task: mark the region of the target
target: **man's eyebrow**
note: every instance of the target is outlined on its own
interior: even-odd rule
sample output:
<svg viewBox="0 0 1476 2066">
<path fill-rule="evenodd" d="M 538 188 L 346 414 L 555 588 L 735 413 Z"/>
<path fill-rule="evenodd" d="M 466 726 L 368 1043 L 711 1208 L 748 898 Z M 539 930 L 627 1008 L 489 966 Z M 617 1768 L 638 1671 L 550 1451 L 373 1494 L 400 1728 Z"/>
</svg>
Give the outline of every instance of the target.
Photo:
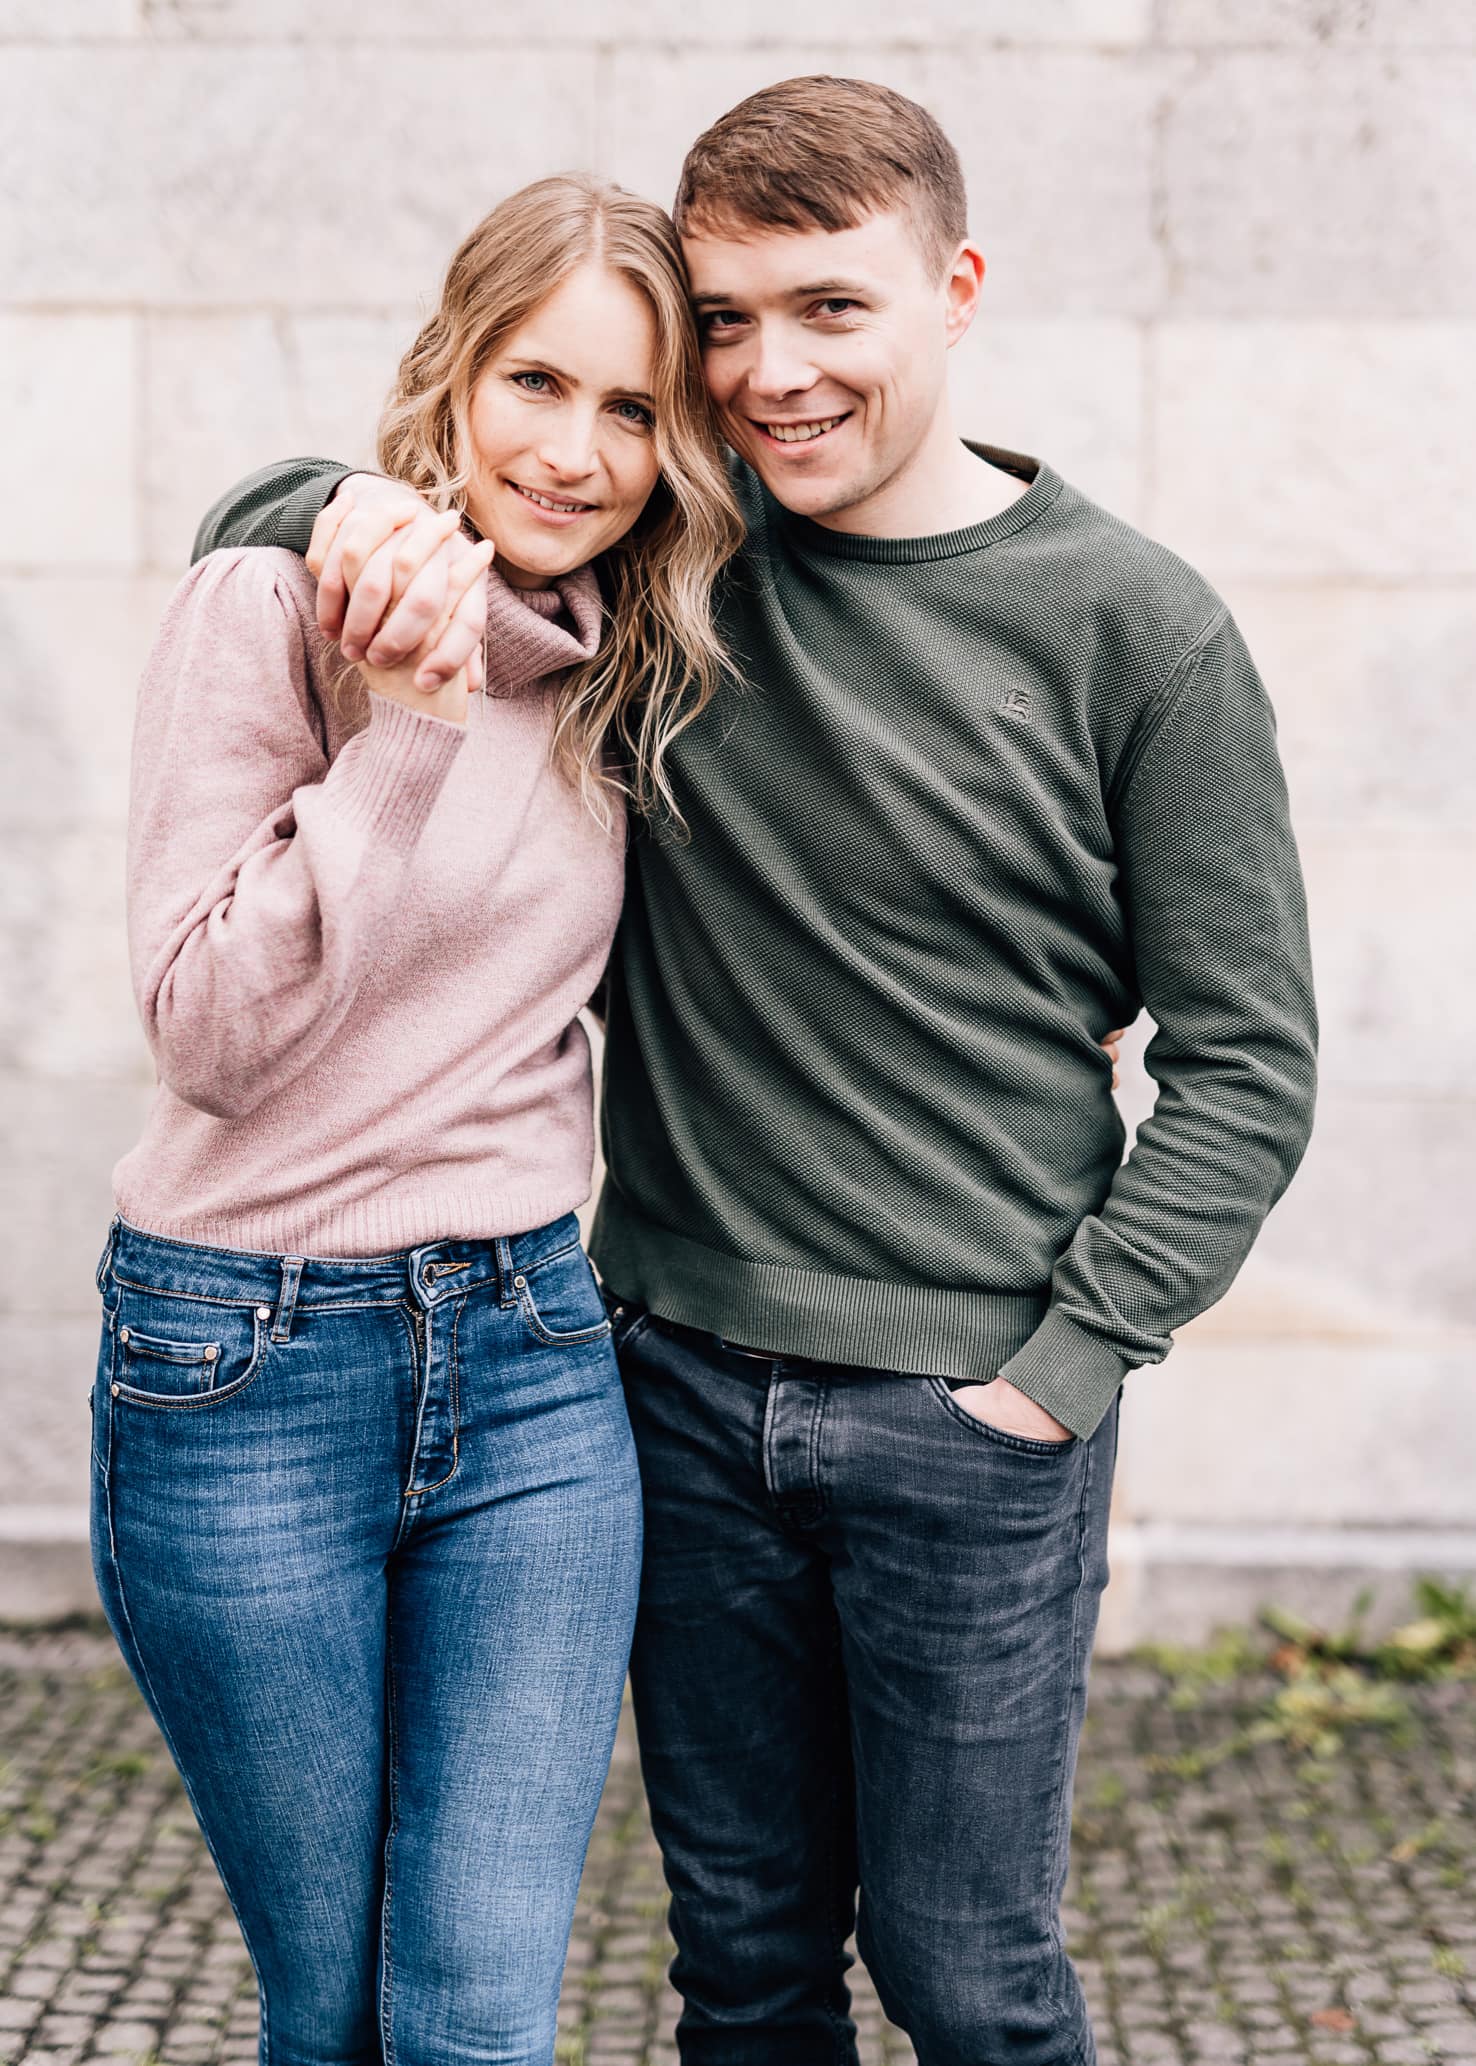
<svg viewBox="0 0 1476 2066">
<path fill-rule="evenodd" d="M 516 355 L 510 363 L 519 370 L 534 370 L 548 374 L 573 386 L 581 385 L 577 377 L 548 360 L 536 355 Z M 655 407 L 654 398 L 647 390 L 636 388 L 613 387 L 604 391 L 607 395 L 633 400 L 651 407 Z"/>
<path fill-rule="evenodd" d="M 799 299 L 846 296 L 860 298 L 869 294 L 871 290 L 862 284 L 852 281 L 833 279 L 803 284 L 787 290 L 784 298 Z M 694 308 L 731 305 L 742 298 L 729 294 L 708 291 L 694 294 L 691 298 Z"/>
</svg>

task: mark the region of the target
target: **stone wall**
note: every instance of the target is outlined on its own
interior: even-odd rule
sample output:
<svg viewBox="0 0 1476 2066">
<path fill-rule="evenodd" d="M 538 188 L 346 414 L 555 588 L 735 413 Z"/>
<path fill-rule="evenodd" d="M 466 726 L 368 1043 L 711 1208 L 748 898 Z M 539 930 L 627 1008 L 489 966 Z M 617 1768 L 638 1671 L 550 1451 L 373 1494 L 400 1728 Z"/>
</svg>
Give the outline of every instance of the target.
<svg viewBox="0 0 1476 2066">
<path fill-rule="evenodd" d="M 1411 1569 L 1476 1570 L 1476 1100 L 1471 1087 L 1476 625 L 1476 184 L 1476 9 L 1460 0 L 919 0 L 907 11 L 872 0 L 547 0 L 537 11 L 463 0 L 0 0 L 0 391 L 9 401 L 0 532 L 0 670 L 6 713 L 0 1180 L 0 1616 L 85 1605 L 86 1404 L 96 1333 L 91 1271 L 107 1217 L 110 1163 L 135 1134 L 151 1080 L 129 997 L 119 891 L 132 682 L 202 508 L 236 472 L 294 450 L 367 457 L 379 394 L 454 241 L 496 196 L 538 173 L 589 163 L 664 199 L 690 135 L 756 84 L 821 68 L 882 78 L 930 104 L 960 144 L 990 271 L 982 318 L 956 364 L 966 429 L 1031 451 L 1201 566 L 1233 603 L 1275 700 L 1309 889 L 1325 1041 L 1318 1130 L 1305 1164 L 1230 1297 L 1184 1334 L 1168 1364 L 1129 1379 L 1105 1643 L 1200 1630 L 1266 1594 L 1336 1607 L 1372 1572 L 1393 1612 Z M 1123 1097 L 1136 1117 L 1152 1092 L 1134 1059 Z"/>
</svg>

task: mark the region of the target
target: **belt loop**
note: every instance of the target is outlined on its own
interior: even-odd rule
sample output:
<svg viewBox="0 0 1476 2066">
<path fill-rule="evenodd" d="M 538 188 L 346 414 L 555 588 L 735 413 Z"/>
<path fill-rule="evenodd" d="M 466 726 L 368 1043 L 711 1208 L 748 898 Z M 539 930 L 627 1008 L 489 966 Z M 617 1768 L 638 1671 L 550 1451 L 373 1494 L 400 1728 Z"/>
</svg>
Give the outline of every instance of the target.
<svg viewBox="0 0 1476 2066">
<path fill-rule="evenodd" d="M 298 1256 L 283 1256 L 281 1264 L 281 1289 L 269 1337 L 275 1343 L 283 1343 L 289 1340 L 305 1258 Z"/>
<path fill-rule="evenodd" d="M 512 1287 L 514 1267 L 509 1237 L 497 1237 L 494 1242 L 498 1276 L 498 1294 L 500 1306 L 505 1309 L 517 1303 L 516 1295 Z"/>
</svg>

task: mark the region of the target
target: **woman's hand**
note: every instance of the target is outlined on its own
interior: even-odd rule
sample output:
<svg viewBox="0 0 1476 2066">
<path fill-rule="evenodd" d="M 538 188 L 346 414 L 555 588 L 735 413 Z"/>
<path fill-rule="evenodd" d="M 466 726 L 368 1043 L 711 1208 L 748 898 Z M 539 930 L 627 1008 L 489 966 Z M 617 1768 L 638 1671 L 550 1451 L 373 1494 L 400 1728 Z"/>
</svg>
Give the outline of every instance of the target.
<svg viewBox="0 0 1476 2066">
<path fill-rule="evenodd" d="M 444 640 L 472 588 L 485 589 L 484 576 L 494 554 L 490 540 L 474 545 L 462 540 L 468 546 L 446 573 L 441 614 L 432 624 L 425 643 L 398 665 L 376 667 L 362 657 L 354 664 L 372 691 L 415 710 L 456 723 L 465 723 L 469 695 L 473 689 L 471 657 L 462 663 L 448 679 L 429 689 L 422 685 L 421 670 L 425 652 Z M 481 646 L 476 647 L 476 658 L 480 660 Z"/>
<path fill-rule="evenodd" d="M 317 617 L 324 634 L 337 640 L 346 659 L 395 672 L 408 665 L 420 690 L 436 693 L 465 665 L 470 689 L 482 688 L 486 606 L 485 570 L 490 551 L 472 568 L 469 557 L 484 550 L 465 536 L 455 512 L 437 512 L 408 485 L 373 475 L 350 475 L 318 516 L 305 560 L 319 581 Z"/>
</svg>

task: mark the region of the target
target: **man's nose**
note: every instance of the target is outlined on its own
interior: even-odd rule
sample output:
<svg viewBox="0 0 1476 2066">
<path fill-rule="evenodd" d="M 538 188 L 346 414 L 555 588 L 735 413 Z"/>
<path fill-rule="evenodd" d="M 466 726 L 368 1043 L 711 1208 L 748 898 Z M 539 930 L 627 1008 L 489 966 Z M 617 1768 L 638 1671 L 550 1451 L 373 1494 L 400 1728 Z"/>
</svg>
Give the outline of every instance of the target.
<svg viewBox="0 0 1476 2066">
<path fill-rule="evenodd" d="M 748 378 L 748 386 L 754 395 L 769 400 L 777 400 L 787 395 L 804 391 L 814 384 L 818 372 L 803 349 L 803 341 L 781 332 L 773 332 L 760 337 Z"/>
</svg>

